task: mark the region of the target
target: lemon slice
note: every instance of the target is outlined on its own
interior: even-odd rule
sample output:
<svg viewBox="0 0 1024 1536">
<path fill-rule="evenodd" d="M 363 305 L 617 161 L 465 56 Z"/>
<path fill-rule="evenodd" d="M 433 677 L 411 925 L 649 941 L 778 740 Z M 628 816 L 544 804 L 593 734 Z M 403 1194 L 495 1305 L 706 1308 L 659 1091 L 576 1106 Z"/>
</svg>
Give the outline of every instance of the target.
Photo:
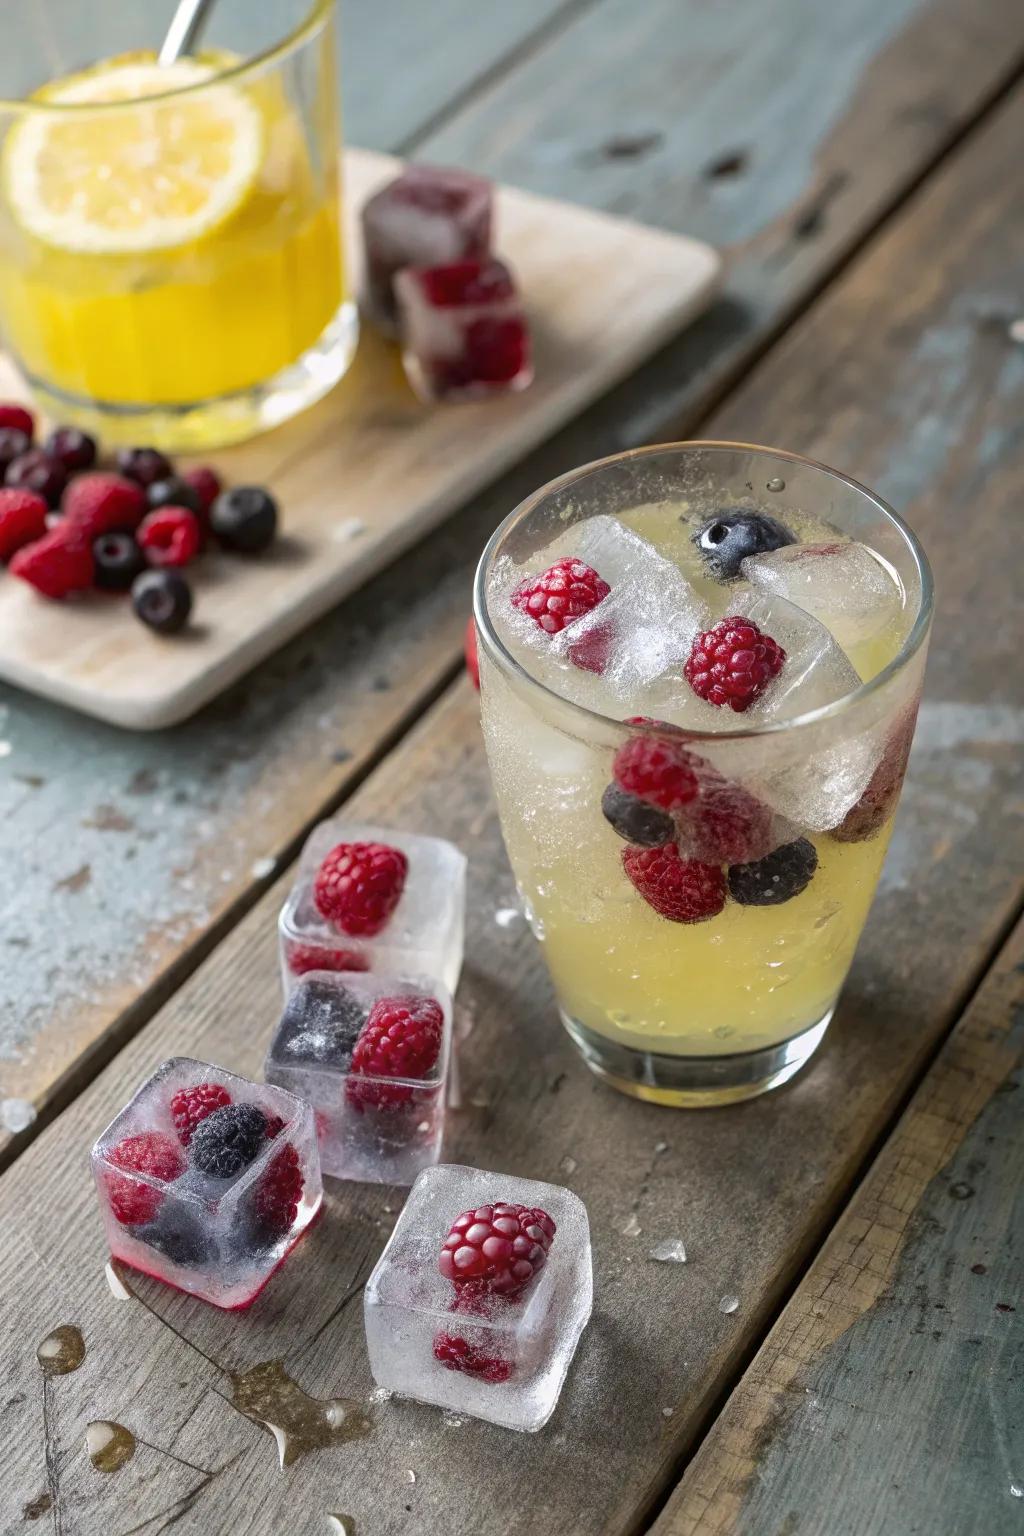
<svg viewBox="0 0 1024 1536">
<path fill-rule="evenodd" d="M 226 83 L 170 97 L 164 95 L 211 80 L 217 72 L 212 65 L 188 59 L 163 68 L 147 57 L 127 56 L 47 86 L 35 98 L 58 110 L 28 111 L 7 138 L 3 156 L 3 181 L 7 198 L 18 224 L 45 243 L 71 251 L 109 254 L 152 251 L 194 243 L 222 223 L 243 202 L 259 171 L 263 150 L 263 126 L 260 111 L 242 91 Z M 60 112 L 60 106 L 86 107 L 95 102 L 97 111 Z"/>
</svg>

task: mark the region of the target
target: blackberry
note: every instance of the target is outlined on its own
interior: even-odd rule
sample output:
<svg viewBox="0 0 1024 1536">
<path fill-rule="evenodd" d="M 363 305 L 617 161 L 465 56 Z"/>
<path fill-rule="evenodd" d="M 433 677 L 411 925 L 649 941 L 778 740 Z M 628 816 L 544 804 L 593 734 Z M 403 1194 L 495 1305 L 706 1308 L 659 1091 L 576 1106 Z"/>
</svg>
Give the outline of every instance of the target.
<svg viewBox="0 0 1024 1536">
<path fill-rule="evenodd" d="M 252 1162 L 267 1139 L 267 1116 L 254 1104 L 232 1104 L 216 1110 L 199 1123 L 192 1135 L 188 1146 L 189 1164 L 203 1173 L 216 1178 L 232 1178 Z"/>
<path fill-rule="evenodd" d="M 672 841 L 675 834 L 674 823 L 670 815 L 635 795 L 631 794 L 613 782 L 607 786 L 602 797 L 602 812 L 614 831 L 628 842 L 645 847 L 656 847 Z"/>
<path fill-rule="evenodd" d="M 807 838 L 801 838 L 777 849 L 766 857 L 755 862 L 731 865 L 727 877 L 730 896 L 741 905 L 770 906 L 781 904 L 797 896 L 808 886 L 817 868 L 818 856 L 813 844 Z"/>
<path fill-rule="evenodd" d="M 314 1062 L 348 1069 L 353 1048 L 366 1020 L 368 1010 L 346 987 L 314 975 L 303 979 L 293 992 L 285 1009 L 278 1034 L 277 1051 L 296 1061 Z"/>
<path fill-rule="evenodd" d="M 133 1230 L 132 1236 L 153 1248 L 171 1262 L 186 1268 L 194 1268 L 214 1262 L 218 1256 L 214 1241 L 199 1219 L 180 1204 L 165 1203 L 159 1215 L 152 1221 Z"/>
<path fill-rule="evenodd" d="M 739 575 L 742 560 L 750 556 L 775 550 L 796 542 L 794 535 L 775 518 L 767 514 L 737 509 L 729 509 L 704 522 L 692 537 L 709 572 L 720 581 L 731 580 Z"/>
</svg>

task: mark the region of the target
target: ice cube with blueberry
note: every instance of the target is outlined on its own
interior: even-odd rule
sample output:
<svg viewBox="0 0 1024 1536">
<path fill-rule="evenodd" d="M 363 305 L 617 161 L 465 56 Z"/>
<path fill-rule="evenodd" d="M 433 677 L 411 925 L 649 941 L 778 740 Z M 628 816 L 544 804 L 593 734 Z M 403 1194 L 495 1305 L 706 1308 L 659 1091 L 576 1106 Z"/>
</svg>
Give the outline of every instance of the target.
<svg viewBox="0 0 1024 1536">
<path fill-rule="evenodd" d="M 452 1011 L 450 995 L 441 984 L 378 973 L 350 974 L 315 972 L 303 976 L 291 993 L 268 1050 L 264 1070 L 266 1080 L 301 1097 L 313 1107 L 323 1173 L 340 1179 L 410 1185 L 420 1171 L 439 1160 L 444 1130 L 446 1084 L 450 1058 Z"/>
<path fill-rule="evenodd" d="M 186 1058 L 164 1061 L 102 1133 L 92 1148 L 92 1168 L 111 1254 L 128 1265 L 217 1306 L 232 1309 L 249 1306 L 316 1215 L 322 1200 L 321 1174 L 311 1106 L 281 1088 L 253 1082 L 216 1066 Z"/>
<path fill-rule="evenodd" d="M 433 267 L 468 259 L 481 260 L 490 252 L 493 216 L 493 196 L 491 183 L 465 171 L 412 164 L 367 201 L 362 210 L 366 303 L 374 320 L 386 328 L 393 326 L 397 315 L 392 279 L 405 267 Z"/>
<path fill-rule="evenodd" d="M 408 267 L 396 275 L 394 282 L 405 371 L 416 394 L 425 402 L 471 400 L 519 390 L 529 385 L 533 376 L 529 328 L 512 272 L 503 262 L 490 258 L 426 267 Z"/>
<path fill-rule="evenodd" d="M 300 976 L 314 970 L 345 972 L 378 971 L 436 978 L 453 994 L 457 984 L 463 958 L 466 861 L 461 852 L 447 840 L 335 818 L 315 826 L 302 850 L 295 882 L 279 917 L 279 942 L 285 994 Z"/>
<path fill-rule="evenodd" d="M 449 1164 L 425 1170 L 416 1181 L 390 1239 L 367 1284 L 364 1296 L 364 1319 L 372 1375 L 380 1388 L 516 1430 L 538 1431 L 553 1413 L 592 1306 L 592 1272 L 589 1225 L 584 1205 L 574 1193 L 560 1186 Z"/>
<path fill-rule="evenodd" d="M 741 575 L 763 593 L 784 599 L 827 626 L 841 646 L 850 648 L 895 631 L 903 606 L 903 593 L 897 578 L 881 559 L 865 545 L 854 540 L 792 545 L 743 559 Z"/>
</svg>

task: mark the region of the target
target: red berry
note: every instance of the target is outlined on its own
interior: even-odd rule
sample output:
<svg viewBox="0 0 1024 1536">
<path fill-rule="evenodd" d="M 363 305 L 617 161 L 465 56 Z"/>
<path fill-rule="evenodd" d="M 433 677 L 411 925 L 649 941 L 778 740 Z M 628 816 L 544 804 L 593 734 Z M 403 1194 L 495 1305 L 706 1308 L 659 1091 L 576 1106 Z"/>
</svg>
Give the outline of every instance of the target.
<svg viewBox="0 0 1024 1536">
<path fill-rule="evenodd" d="M 76 531 L 59 525 L 49 533 L 18 550 L 10 561 L 9 572 L 32 585 L 43 596 L 59 600 L 73 593 L 86 590 L 93 585 L 95 565 L 89 540 L 80 536 Z"/>
<path fill-rule="evenodd" d="M 440 1005 L 431 997 L 383 997 L 374 1003 L 353 1047 L 349 1076 L 346 1082 L 346 1097 L 356 1107 L 392 1108 L 411 1102 L 415 1090 L 407 1084 L 359 1081 L 363 1077 L 423 1079 L 437 1063 L 443 1035 L 444 1016 Z"/>
<path fill-rule="evenodd" d="M 500 1356 L 489 1355 L 483 1350 L 470 1344 L 466 1339 L 441 1332 L 433 1338 L 433 1357 L 445 1368 L 467 1374 L 491 1383 L 499 1383 L 509 1380 L 515 1367 L 511 1361 Z"/>
<path fill-rule="evenodd" d="M 331 948 L 322 948 L 316 945 L 290 941 L 286 947 L 286 960 L 290 974 L 300 976 L 312 971 L 349 972 L 364 972 L 369 970 L 369 963 L 365 956 L 354 950 Z"/>
<path fill-rule="evenodd" d="M 384 844 L 357 842 L 339 844 L 323 858 L 314 883 L 314 900 L 318 911 L 348 934 L 354 936 L 374 936 L 386 926 L 400 900 L 408 871 L 407 856 L 398 849 Z"/>
<path fill-rule="evenodd" d="M 627 877 L 645 901 L 660 915 L 674 922 L 693 923 L 711 919 L 723 909 L 726 897 L 726 881 L 720 866 L 682 858 L 674 843 L 648 849 L 627 847 L 621 856 Z"/>
<path fill-rule="evenodd" d="M 475 620 L 471 615 L 466 626 L 464 641 L 464 651 L 466 668 L 474 687 L 479 691 L 480 685 L 480 679 Z"/>
<path fill-rule="evenodd" d="M 579 669 L 602 675 L 606 669 L 614 636 L 612 625 L 605 623 L 597 623 L 568 646 L 567 653 L 569 660 Z"/>
<path fill-rule="evenodd" d="M 438 1265 L 442 1276 L 457 1286 L 497 1295 L 514 1295 L 526 1287 L 543 1266 L 556 1230 L 555 1223 L 543 1210 L 512 1203 L 494 1203 L 463 1213 L 453 1223 L 442 1247 Z"/>
<path fill-rule="evenodd" d="M 201 465 L 182 471 L 181 478 L 198 494 L 203 513 L 208 513 L 214 501 L 221 492 L 221 482 L 215 471 L 209 466 Z"/>
<path fill-rule="evenodd" d="M 613 777 L 622 789 L 666 811 L 675 811 L 695 800 L 699 789 L 698 770 L 702 761 L 671 736 L 635 735 L 628 740 L 617 750 L 613 764 Z M 629 724 L 652 724 L 641 717 L 634 717 Z"/>
<path fill-rule="evenodd" d="M 702 779 L 700 796 L 679 820 L 680 845 L 688 856 L 704 862 L 734 864 L 759 860 L 772 851 L 775 845 L 772 811 L 743 788 L 726 780 L 709 777 Z"/>
<path fill-rule="evenodd" d="M 273 1139 L 284 1129 L 286 1121 L 280 1116 L 268 1114 L 266 1118 L 266 1135 L 268 1139 Z"/>
<path fill-rule="evenodd" d="M 45 537 L 47 530 L 46 516 L 48 509 L 45 499 L 31 491 L 13 488 L 2 488 L 0 492 L 0 560 L 6 560 L 24 545 Z"/>
<path fill-rule="evenodd" d="M 252 1199 L 255 1218 L 262 1232 L 271 1237 L 282 1237 L 290 1231 L 296 1219 L 304 1186 L 304 1181 L 298 1154 L 293 1143 L 287 1142 L 274 1157 L 256 1184 Z"/>
<path fill-rule="evenodd" d="M 32 414 L 24 407 L 18 404 L 10 402 L 1 402 L 0 407 L 0 429 L 8 428 L 24 433 L 30 442 L 34 436 L 35 424 Z"/>
<path fill-rule="evenodd" d="M 137 533 L 137 542 L 144 551 L 150 564 L 156 567 L 179 567 L 190 563 L 198 553 L 202 542 L 202 531 L 198 518 L 190 509 L 178 506 L 168 506 L 149 513 L 143 520 Z"/>
<path fill-rule="evenodd" d="M 558 633 L 575 619 L 591 611 L 612 589 L 593 569 L 578 559 L 564 558 L 539 575 L 525 578 L 512 594 L 511 601 L 514 607 L 531 618 L 549 634 Z"/>
<path fill-rule="evenodd" d="M 56 460 L 70 473 L 80 472 L 90 468 L 95 462 L 97 454 L 96 442 L 91 436 L 73 427 L 57 427 L 46 440 L 45 450 L 51 459 Z"/>
<path fill-rule="evenodd" d="M 182 1089 L 172 1096 L 170 1103 L 171 1116 L 180 1141 L 187 1147 L 197 1125 L 212 1112 L 231 1103 L 231 1097 L 226 1088 L 216 1082 L 205 1082 L 189 1088 Z"/>
<path fill-rule="evenodd" d="M 168 1136 L 153 1131 L 124 1138 L 107 1155 L 108 1162 L 125 1171 L 123 1175 L 107 1173 L 105 1179 L 113 1213 L 120 1224 L 133 1226 L 153 1220 L 163 1200 L 161 1192 L 141 1180 L 129 1177 L 130 1173 L 143 1174 L 162 1182 L 169 1182 L 185 1172 L 186 1160 L 180 1147 Z"/>
<path fill-rule="evenodd" d="M 482 260 L 468 259 L 443 265 L 420 269 L 417 275 L 423 295 L 432 306 L 444 308 L 468 305 L 491 304 L 514 297 L 515 285 L 509 268 L 499 260 L 489 257 Z"/>
<path fill-rule="evenodd" d="M 62 507 L 66 520 L 95 538 L 103 533 L 120 529 L 135 530 L 146 512 L 145 494 L 139 485 L 123 476 L 101 471 L 80 475 L 71 482 L 63 496 Z"/>
<path fill-rule="evenodd" d="M 745 618 L 733 616 L 721 620 L 712 629 L 697 635 L 684 668 L 685 676 L 696 694 L 717 707 L 727 706 L 737 712 L 745 712 L 781 669 L 787 655 L 774 639 L 764 634 L 754 622 Z"/>
<path fill-rule="evenodd" d="M 12 460 L 6 468 L 4 479 L 7 486 L 31 490 L 42 496 L 54 510 L 59 505 L 68 477 L 67 471 L 61 463 L 53 459 L 41 448 L 32 448 Z"/>
<path fill-rule="evenodd" d="M 463 338 L 463 355 L 456 365 L 457 372 L 465 375 L 465 383 L 481 382 L 499 385 L 515 379 L 530 363 L 530 340 L 525 321 L 516 315 L 502 318 L 479 317 L 466 327 Z"/>
<path fill-rule="evenodd" d="M 863 794 L 832 833 L 833 837 L 842 842 L 858 842 L 874 836 L 888 821 L 896 809 L 912 743 L 917 711 L 916 703 L 897 724 Z"/>
</svg>

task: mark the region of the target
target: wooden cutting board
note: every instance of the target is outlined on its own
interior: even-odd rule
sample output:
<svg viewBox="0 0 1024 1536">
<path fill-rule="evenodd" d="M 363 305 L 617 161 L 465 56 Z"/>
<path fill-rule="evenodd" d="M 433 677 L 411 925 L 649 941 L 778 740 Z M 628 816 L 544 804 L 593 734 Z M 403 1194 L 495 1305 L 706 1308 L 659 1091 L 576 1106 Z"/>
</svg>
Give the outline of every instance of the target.
<svg viewBox="0 0 1024 1536">
<path fill-rule="evenodd" d="M 522 394 L 475 404 L 427 407 L 416 402 L 405 382 L 396 350 L 365 327 L 355 362 L 346 378 L 318 405 L 279 429 L 213 457 L 229 483 L 266 483 L 282 507 L 284 536 L 269 554 L 254 560 L 208 555 L 195 569 L 192 628 L 171 640 L 154 636 L 134 618 L 126 602 L 92 597 L 61 604 L 44 601 L 19 581 L 0 574 L 0 678 L 110 722 L 141 731 L 180 722 L 362 583 L 635 367 L 708 303 L 721 265 L 714 250 L 698 242 L 504 187 L 497 202 L 498 246 L 519 274 L 535 335 L 536 381 Z M 353 211 L 399 167 L 390 157 L 352 149 L 345 157 L 347 205 Z M 12 365 L 0 362 L 0 399 L 25 395 Z"/>
</svg>

